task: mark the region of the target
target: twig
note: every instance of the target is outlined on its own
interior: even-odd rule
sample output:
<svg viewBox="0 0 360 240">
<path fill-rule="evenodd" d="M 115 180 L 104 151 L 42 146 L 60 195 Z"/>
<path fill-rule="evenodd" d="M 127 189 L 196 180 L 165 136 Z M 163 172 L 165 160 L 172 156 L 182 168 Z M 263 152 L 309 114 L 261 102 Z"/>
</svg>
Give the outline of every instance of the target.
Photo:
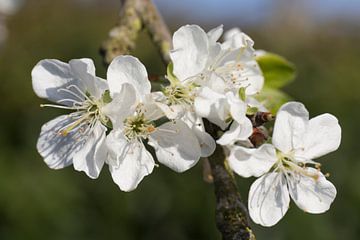
<svg viewBox="0 0 360 240">
<path fill-rule="evenodd" d="M 247 239 L 255 240 L 255 236 L 250 227 L 248 217 L 248 213 L 246 207 L 242 201 L 232 172 L 226 164 L 224 150 L 220 145 L 217 145 L 214 154 L 208 158 L 210 163 L 214 184 L 216 199 L 216 223 L 218 228 L 222 235 L 223 240 L 249 240 Z M 217 137 L 217 132 L 221 129 L 204 119 L 206 131 L 216 139 Z"/>
<path fill-rule="evenodd" d="M 110 30 L 108 39 L 101 46 L 100 52 L 103 57 L 106 64 L 109 64 L 116 56 L 130 53 L 136 47 L 136 40 L 141 30 L 146 29 L 150 35 L 152 41 L 158 49 L 161 56 L 162 61 L 167 64 L 170 60 L 169 53 L 171 46 L 171 36 L 167 27 L 152 1 L 148 0 L 121 0 L 122 6 L 120 13 L 119 20 L 116 26 Z"/>
</svg>

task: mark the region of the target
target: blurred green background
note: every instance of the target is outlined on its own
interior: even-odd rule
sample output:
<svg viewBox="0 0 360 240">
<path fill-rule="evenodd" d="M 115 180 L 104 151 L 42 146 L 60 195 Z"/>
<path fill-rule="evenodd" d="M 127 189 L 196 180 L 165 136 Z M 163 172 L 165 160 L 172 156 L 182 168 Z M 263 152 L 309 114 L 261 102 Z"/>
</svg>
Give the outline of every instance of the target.
<svg viewBox="0 0 360 240">
<path fill-rule="evenodd" d="M 45 101 L 36 97 L 32 90 L 30 71 L 38 61 L 45 58 L 55 58 L 65 61 L 75 58 L 88 57 L 95 59 L 98 75 L 104 77 L 106 71 L 97 50 L 115 23 L 120 5 L 117 0 L 27 0 L 17 14 L 10 17 L 7 22 L 9 36 L 0 53 L 0 240 L 25 239 L 170 239 L 174 240 L 197 239 L 221 239 L 215 227 L 213 186 L 203 181 L 201 164 L 181 175 L 161 166 L 142 182 L 136 191 L 129 193 L 122 193 L 112 181 L 108 169 L 104 168 L 98 180 L 92 180 L 70 167 L 56 171 L 48 168 L 36 151 L 35 146 L 41 125 L 60 113 L 55 109 L 40 109 L 39 104 Z M 174 1 L 156 0 L 158 6 L 173 31 L 185 23 L 198 23 L 208 30 L 222 23 L 228 28 L 238 26 L 253 38 L 257 49 L 265 49 L 282 55 L 295 63 L 298 69 L 298 79 L 285 89 L 295 99 L 305 103 L 313 117 L 327 111 L 338 117 L 343 130 L 343 140 L 339 150 L 322 158 L 323 170 L 331 174 L 329 179 L 337 186 L 338 195 L 330 210 L 323 215 L 312 215 L 302 212 L 292 203 L 289 211 L 281 222 L 272 228 L 265 228 L 252 224 L 258 239 L 360 239 L 360 159 L 359 155 L 360 113 L 360 6 L 359 1 L 294 1 L 277 0 L 253 1 Z M 148 67 L 150 74 L 164 74 L 164 69 L 147 37 L 143 34 L 135 53 Z M 248 189 L 253 179 L 237 179 L 243 199 L 247 199 Z"/>
</svg>

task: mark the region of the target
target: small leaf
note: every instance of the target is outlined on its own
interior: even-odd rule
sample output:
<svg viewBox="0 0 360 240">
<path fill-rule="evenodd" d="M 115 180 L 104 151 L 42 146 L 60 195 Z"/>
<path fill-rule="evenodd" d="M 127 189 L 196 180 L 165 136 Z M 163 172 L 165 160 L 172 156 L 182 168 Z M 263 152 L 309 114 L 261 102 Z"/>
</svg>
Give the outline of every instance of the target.
<svg viewBox="0 0 360 240">
<path fill-rule="evenodd" d="M 258 112 L 258 108 L 256 107 L 248 107 L 247 110 L 246 114 L 249 115 L 253 115 L 257 113 Z"/>
<path fill-rule="evenodd" d="M 275 115 L 280 107 L 285 103 L 291 100 L 291 97 L 282 91 L 277 89 L 265 88 L 256 96 L 256 99 L 262 103 L 271 113 Z"/>
<path fill-rule="evenodd" d="M 246 88 L 242 87 L 239 89 L 239 96 L 242 101 L 245 101 L 246 99 L 246 92 L 245 94 Z"/>
<path fill-rule="evenodd" d="M 280 88 L 288 84 L 295 79 L 296 73 L 295 66 L 290 62 L 284 58 L 276 54 L 264 52 L 266 53 L 259 55 L 256 59 L 264 75 L 265 81 L 264 87 L 273 88 Z"/>
<path fill-rule="evenodd" d="M 102 101 L 105 103 L 110 103 L 112 100 L 112 98 L 111 98 L 109 90 L 105 90 L 105 91 L 102 95 Z"/>
<path fill-rule="evenodd" d="M 179 81 L 175 75 L 174 76 L 173 69 L 173 64 L 174 63 L 170 62 L 167 67 L 167 79 L 172 83 L 177 83 Z"/>
</svg>

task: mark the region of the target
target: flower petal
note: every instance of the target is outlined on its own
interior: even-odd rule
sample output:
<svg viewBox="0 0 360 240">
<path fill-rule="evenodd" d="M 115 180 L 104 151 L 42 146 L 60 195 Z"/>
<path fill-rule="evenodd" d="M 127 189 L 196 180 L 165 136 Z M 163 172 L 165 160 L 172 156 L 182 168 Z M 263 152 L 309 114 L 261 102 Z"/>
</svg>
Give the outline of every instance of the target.
<svg viewBox="0 0 360 240">
<path fill-rule="evenodd" d="M 62 115 L 46 123 L 42 126 L 40 135 L 37 144 L 37 149 L 40 154 L 48 166 L 53 169 L 60 169 L 72 164 L 74 154 L 84 147 L 86 141 L 86 137 L 81 133 L 75 129 L 66 135 L 59 134 L 62 129 L 74 121 L 70 116 L 66 115 Z"/>
<path fill-rule="evenodd" d="M 325 212 L 329 209 L 331 204 L 334 200 L 336 196 L 337 192 L 335 186 L 325 178 L 325 176 L 319 171 L 313 168 L 307 168 L 306 171 L 308 176 L 298 174 L 296 178 L 290 178 L 289 184 L 290 194 L 292 198 L 295 202 L 297 206 L 306 212 L 317 214 Z M 313 175 L 314 177 L 309 176 Z"/>
<path fill-rule="evenodd" d="M 258 149 L 254 149 L 237 146 L 232 146 L 228 160 L 229 164 L 232 169 L 239 175 L 243 177 L 249 177 L 253 176 L 258 177 L 269 171 L 274 164 L 277 160 L 275 148 L 270 144 L 262 144 Z"/>
<path fill-rule="evenodd" d="M 32 73 L 32 85 L 35 93 L 41 98 L 45 98 L 51 101 L 56 102 L 60 100 L 67 99 L 78 101 L 82 102 L 85 99 L 81 96 L 77 97 L 65 91 L 58 90 L 74 85 L 83 91 L 83 84 L 74 77 L 70 69 L 69 64 L 60 61 L 55 59 L 45 59 L 47 60 L 42 60 L 33 68 Z M 62 102 L 62 104 L 69 106 L 73 104 L 70 100 L 67 102 Z"/>
<path fill-rule="evenodd" d="M 310 119 L 306 133 L 304 139 L 304 146 L 303 150 L 297 151 L 296 154 L 306 159 L 313 159 L 334 151 L 338 149 L 341 141 L 341 128 L 336 117 L 330 114 L 323 114 L 311 119 Z"/>
<path fill-rule="evenodd" d="M 167 106 L 169 105 L 160 102 L 156 102 L 157 107 L 165 114 L 167 118 L 172 120 L 173 119 L 177 119 L 181 118 L 184 114 L 185 113 L 185 109 L 184 106 L 179 104 L 175 105 Z"/>
<path fill-rule="evenodd" d="M 223 32 L 223 25 L 220 25 L 215 28 L 211 29 L 207 34 L 207 35 L 209 39 L 209 43 L 211 44 L 215 44 L 220 38 Z"/>
<path fill-rule="evenodd" d="M 153 146 L 155 150 L 158 161 L 175 171 L 179 172 L 183 172 L 189 169 L 195 165 L 198 161 L 201 155 L 201 151 L 198 140 L 192 131 L 185 123 L 180 120 L 175 121 L 177 122 L 168 122 L 158 127 L 156 131 L 150 135 L 149 140 L 149 145 Z"/>
<path fill-rule="evenodd" d="M 216 143 L 212 136 L 205 131 L 206 130 L 201 130 L 198 128 L 194 126 L 192 129 L 197 138 L 198 141 L 201 149 L 201 157 L 207 157 L 211 156 L 214 152 L 216 147 Z"/>
<path fill-rule="evenodd" d="M 272 140 L 273 145 L 278 149 L 285 153 L 289 153 L 290 151 L 302 146 L 303 139 L 304 135 L 308 122 L 309 114 L 305 107 L 302 103 L 296 102 L 289 102 L 281 106 L 277 114 L 274 128 Z"/>
<path fill-rule="evenodd" d="M 220 128 L 224 129 L 230 124 L 225 121 L 230 117 L 230 107 L 226 98 L 225 95 L 220 94 L 207 87 L 203 87 L 199 92 L 198 95 L 195 99 L 194 104 L 195 110 L 198 116 L 206 118 L 213 123 L 219 126 Z"/>
<path fill-rule="evenodd" d="M 134 86 L 128 83 L 124 83 L 121 88 L 121 92 L 113 94 L 113 100 L 102 108 L 102 113 L 109 117 L 112 123 L 114 129 L 121 129 L 123 126 L 123 122 L 128 116 L 133 115 L 137 104 L 136 92 Z"/>
<path fill-rule="evenodd" d="M 256 180 L 251 186 L 249 194 L 249 200 L 248 204 L 249 212 L 250 216 L 254 222 L 263 226 L 269 227 L 275 225 L 286 213 L 288 209 L 290 200 L 289 194 L 284 175 L 281 173 L 277 173 L 273 172 L 264 175 Z"/>
<path fill-rule="evenodd" d="M 249 138 L 251 135 L 253 131 L 253 127 L 251 122 L 249 119 L 245 119 L 245 121 L 241 124 L 235 121 L 232 123 L 228 131 L 224 132 L 224 133 L 216 142 L 221 145 L 227 145 L 232 144 L 237 141 L 243 141 Z"/>
<path fill-rule="evenodd" d="M 118 166 L 129 150 L 132 145 L 131 144 L 126 138 L 121 130 L 113 129 L 115 130 L 110 131 L 106 138 L 106 143 L 108 151 L 108 155 L 107 162 L 110 165 Z"/>
<path fill-rule="evenodd" d="M 131 56 L 119 56 L 114 59 L 111 63 L 108 68 L 107 74 L 107 78 L 111 95 L 121 92 L 121 87 L 124 83 L 128 83 L 132 84 L 137 92 L 139 99 L 143 99 L 145 95 L 150 93 L 151 89 L 151 84 L 150 84 L 145 66 L 136 58 Z"/>
<path fill-rule="evenodd" d="M 121 190 L 128 192 L 134 190 L 145 176 L 149 175 L 153 170 L 155 164 L 152 156 L 146 149 L 143 144 L 139 142 L 135 142 L 130 145 L 127 150 L 122 159 L 119 159 L 119 165 L 115 165 L 109 164 L 109 168 L 114 182 L 118 185 Z"/>
<path fill-rule="evenodd" d="M 238 28 L 233 28 L 225 32 L 224 37 L 225 40 L 223 44 L 223 48 L 226 49 L 232 49 L 247 48 L 253 50 L 254 41 L 247 35 Z"/>
<path fill-rule="evenodd" d="M 73 160 L 73 165 L 75 170 L 80 171 L 84 171 L 90 178 L 94 179 L 98 178 L 98 177 L 106 159 L 107 151 L 105 142 L 106 136 L 106 129 L 99 121 L 94 127 L 93 132 L 91 133 L 83 147 L 74 155 Z"/>
<path fill-rule="evenodd" d="M 105 90 L 107 90 L 108 86 L 107 87 L 107 82 L 103 79 L 96 77 L 95 72 L 95 68 L 93 60 L 88 58 L 85 58 L 81 59 L 74 59 L 69 62 L 69 65 L 72 73 L 74 77 L 80 80 L 83 84 L 86 91 L 96 98 L 99 99 Z"/>
<path fill-rule="evenodd" d="M 175 32 L 173 36 L 173 49 L 170 53 L 171 59 L 174 65 L 174 73 L 179 79 L 179 80 L 183 81 L 200 73 L 205 69 L 208 59 L 209 49 L 209 42 L 207 34 L 199 26 L 195 25 L 187 25 L 182 27 Z"/>
<path fill-rule="evenodd" d="M 200 145 L 201 151 L 201 157 L 207 157 L 211 155 L 215 151 L 216 145 L 215 141 L 211 135 L 206 132 L 202 118 L 197 116 L 196 115 L 195 113 L 188 111 L 181 119 L 182 121 L 188 125 L 188 127 L 192 129 L 197 138 Z"/>
</svg>

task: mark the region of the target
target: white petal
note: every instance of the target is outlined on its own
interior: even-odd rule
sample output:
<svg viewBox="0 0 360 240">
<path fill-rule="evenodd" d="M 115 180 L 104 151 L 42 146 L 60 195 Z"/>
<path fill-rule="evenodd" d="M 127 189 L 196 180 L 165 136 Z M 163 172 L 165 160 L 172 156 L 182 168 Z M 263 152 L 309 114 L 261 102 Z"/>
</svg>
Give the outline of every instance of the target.
<svg viewBox="0 0 360 240">
<path fill-rule="evenodd" d="M 71 85 L 75 85 L 83 91 L 83 87 L 82 83 L 77 80 L 73 75 L 70 69 L 69 64 L 53 59 L 45 59 L 47 60 L 42 60 L 33 68 L 32 73 L 32 84 L 34 91 L 39 97 L 47 99 L 51 101 L 56 102 L 63 99 L 70 99 L 82 102 L 85 99 L 82 97 L 78 98 L 66 92 L 58 89 L 63 89 Z M 72 102 L 62 102 L 62 104 L 68 105 L 72 105 Z"/>
<path fill-rule="evenodd" d="M 211 44 L 215 44 L 219 39 L 221 36 L 223 32 L 223 25 L 219 25 L 218 27 L 212 29 L 207 33 L 209 40 L 209 41 Z"/>
<path fill-rule="evenodd" d="M 230 117 L 230 107 L 226 98 L 225 95 L 220 94 L 207 87 L 201 89 L 198 95 L 195 99 L 194 104 L 195 110 L 198 116 L 206 118 L 213 123 L 219 126 L 220 128 L 224 129 L 230 124 L 225 121 Z"/>
<path fill-rule="evenodd" d="M 216 143 L 212 136 L 203 130 L 201 130 L 198 128 L 195 127 L 195 125 L 192 129 L 197 138 L 198 141 L 201 149 L 201 157 L 207 157 L 211 156 L 214 152 L 216 147 Z"/>
<path fill-rule="evenodd" d="M 267 226 L 267 227 L 275 225 L 286 213 L 288 209 L 290 199 L 286 181 L 282 173 L 276 173 L 272 172 L 264 175 L 256 180 L 251 186 L 249 194 L 249 200 L 248 204 L 249 212 L 250 216 L 254 222 L 263 226 Z"/>
<path fill-rule="evenodd" d="M 303 150 L 297 151 L 296 154 L 307 159 L 313 159 L 334 151 L 338 149 L 341 141 L 341 128 L 336 117 L 330 114 L 323 114 L 311 119 L 310 119 L 306 133 L 304 139 L 304 146 Z"/>
<path fill-rule="evenodd" d="M 155 164 L 153 158 L 149 152 L 147 151 L 142 143 L 137 142 L 130 145 L 123 159 L 120 159 L 119 165 L 108 165 L 114 182 L 118 185 L 121 190 L 126 192 L 134 190 L 145 176 L 149 175 L 153 170 Z"/>
<path fill-rule="evenodd" d="M 149 145 L 153 146 L 155 150 L 158 161 L 175 171 L 179 172 L 183 172 L 189 169 L 195 165 L 198 161 L 201 155 L 201 151 L 198 140 L 192 131 L 184 122 L 178 120 L 175 122 L 169 122 L 164 124 L 157 128 L 157 131 L 151 134 L 149 140 Z"/>
<path fill-rule="evenodd" d="M 114 129 L 121 129 L 123 126 L 123 121 L 129 116 L 134 114 L 137 103 L 136 92 L 132 84 L 125 83 L 123 84 L 119 93 L 115 93 L 111 102 L 106 105 L 101 109 L 103 114 L 109 117 L 112 123 Z"/>
<path fill-rule="evenodd" d="M 229 145 L 233 143 L 238 140 L 237 138 L 241 131 L 241 127 L 240 127 L 239 123 L 238 123 L 234 121 L 229 128 L 230 129 L 223 133 L 223 135 L 215 142 L 221 145 Z"/>
<path fill-rule="evenodd" d="M 228 131 L 224 132 L 224 133 L 216 142 L 221 145 L 227 145 L 232 144 L 237 141 L 243 141 L 249 138 L 251 135 L 253 131 L 253 127 L 251 121 L 248 119 L 246 119 L 243 124 L 239 124 L 238 122 L 234 121 L 231 125 Z"/>
<path fill-rule="evenodd" d="M 253 50 L 254 41 L 247 35 L 239 30 L 234 29 L 233 31 L 229 31 L 225 33 L 225 42 L 224 46 L 231 49 L 241 49 L 248 48 L 249 50 Z"/>
<path fill-rule="evenodd" d="M 291 196 L 299 208 L 307 212 L 315 214 L 323 213 L 329 209 L 331 204 L 334 200 L 336 196 L 336 189 L 334 185 L 326 179 L 324 175 L 319 171 L 315 169 L 311 168 L 307 168 L 308 175 L 313 175 L 318 177 L 311 177 L 303 175 L 298 174 L 296 178 L 290 178 L 289 187 Z"/>
<path fill-rule="evenodd" d="M 231 150 L 228 160 L 230 167 L 239 175 L 243 177 L 249 177 L 253 176 L 258 177 L 270 170 L 277 160 L 275 148 L 269 144 L 263 144 L 257 149 L 252 149 L 239 146 L 234 146 Z"/>
<path fill-rule="evenodd" d="M 84 171 L 89 177 L 94 179 L 98 177 L 106 159 L 107 151 L 105 142 L 106 136 L 106 128 L 98 122 L 94 127 L 93 131 L 88 138 L 85 145 L 74 155 L 73 160 L 74 169 L 78 171 Z"/>
<path fill-rule="evenodd" d="M 156 104 L 158 108 L 160 108 L 163 113 L 165 114 L 168 119 L 177 119 L 181 118 L 184 114 L 185 113 L 185 109 L 183 105 L 173 105 L 169 106 L 166 104 L 159 102 L 156 103 Z"/>
<path fill-rule="evenodd" d="M 171 59 L 174 65 L 174 74 L 182 81 L 194 76 L 202 72 L 205 68 L 208 60 L 209 49 L 209 42 L 207 34 L 199 26 L 195 25 L 187 25 L 182 27 L 174 33 L 173 38 L 173 49 L 170 53 Z"/>
<path fill-rule="evenodd" d="M 236 96 L 231 92 L 227 92 L 229 93 L 226 93 L 226 96 L 230 106 L 230 112 L 233 119 L 239 123 L 241 123 L 245 122 L 247 118 L 246 116 L 247 106 L 245 102 L 244 102 Z"/>
<path fill-rule="evenodd" d="M 117 129 L 110 131 L 106 138 L 106 143 L 108 151 L 108 157 L 107 162 L 109 165 L 118 166 L 129 150 L 130 150 L 131 144 L 125 137 L 122 131 L 120 130 L 115 130 Z"/>
<path fill-rule="evenodd" d="M 181 119 L 188 127 L 192 129 L 197 138 L 200 145 L 201 151 L 201 157 L 207 157 L 211 155 L 212 155 L 215 150 L 216 146 L 216 143 L 212 136 L 206 132 L 202 118 L 197 116 L 196 115 L 195 113 L 188 111 Z"/>
<path fill-rule="evenodd" d="M 149 80 L 145 66 L 136 58 L 131 56 L 117 56 L 111 63 L 108 68 L 107 74 L 107 78 L 111 95 L 115 94 L 120 92 L 122 84 L 129 83 L 133 85 L 140 99 L 143 99 L 143 96 L 150 93 L 151 89 L 151 85 Z"/>
<path fill-rule="evenodd" d="M 232 28 L 228 30 L 224 33 L 224 40 L 227 41 L 231 40 L 234 35 L 242 33 L 241 32 L 241 30 L 237 27 L 233 27 L 235 28 Z"/>
<path fill-rule="evenodd" d="M 107 82 L 104 80 L 95 76 L 95 67 L 92 59 L 86 58 L 82 58 L 84 59 L 74 59 L 69 62 L 69 65 L 72 73 L 75 78 L 80 80 L 83 84 L 83 85 L 87 92 L 88 92 L 93 96 L 96 98 L 100 98 L 104 91 L 107 90 Z"/>
<path fill-rule="evenodd" d="M 204 79 L 198 78 L 196 82 L 198 84 L 204 87 L 208 87 L 209 88 L 217 93 L 221 94 L 225 94 L 227 86 L 223 78 L 217 74 L 213 73 L 211 73 L 209 77 Z"/>
<path fill-rule="evenodd" d="M 260 111 L 264 112 L 268 112 L 269 110 L 264 107 L 266 106 L 264 106 L 256 99 L 254 97 L 248 96 L 246 99 L 246 104 L 250 106 L 251 107 L 255 107 Z"/>
<path fill-rule="evenodd" d="M 165 116 L 164 112 L 161 110 L 157 104 L 156 97 L 154 99 L 154 95 L 153 92 L 144 96 L 144 100 L 142 103 L 144 115 L 145 118 L 151 121 L 155 121 Z"/>
<path fill-rule="evenodd" d="M 309 116 L 308 112 L 303 104 L 298 102 L 289 102 L 281 106 L 277 114 L 274 128 L 272 142 L 276 148 L 280 150 L 285 153 L 289 153 L 290 151 L 300 147 L 303 145 L 303 139 L 306 127 L 307 127 Z"/>
<path fill-rule="evenodd" d="M 60 134 L 59 132 L 61 129 L 74 121 L 72 118 L 67 115 L 62 115 L 46 123 L 42 126 L 40 135 L 37 144 L 37 149 L 40 154 L 48 166 L 53 169 L 60 169 L 72 164 L 73 156 L 77 152 L 83 147 L 86 142 L 86 137 L 81 133 L 75 129 L 65 136 Z"/>
</svg>

